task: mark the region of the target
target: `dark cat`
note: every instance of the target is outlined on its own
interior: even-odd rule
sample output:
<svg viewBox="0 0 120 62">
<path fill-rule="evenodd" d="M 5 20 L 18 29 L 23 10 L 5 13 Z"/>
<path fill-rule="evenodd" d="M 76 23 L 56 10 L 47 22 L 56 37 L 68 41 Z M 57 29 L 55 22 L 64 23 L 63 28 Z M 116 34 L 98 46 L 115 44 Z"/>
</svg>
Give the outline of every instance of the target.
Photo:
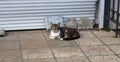
<svg viewBox="0 0 120 62">
<path fill-rule="evenodd" d="M 56 24 L 51 23 L 50 25 L 50 29 L 51 29 L 49 38 L 54 39 L 67 40 L 71 40 L 79 38 L 80 36 L 79 31 L 78 33 L 77 29 L 64 27 L 60 27 L 60 23 Z"/>
</svg>

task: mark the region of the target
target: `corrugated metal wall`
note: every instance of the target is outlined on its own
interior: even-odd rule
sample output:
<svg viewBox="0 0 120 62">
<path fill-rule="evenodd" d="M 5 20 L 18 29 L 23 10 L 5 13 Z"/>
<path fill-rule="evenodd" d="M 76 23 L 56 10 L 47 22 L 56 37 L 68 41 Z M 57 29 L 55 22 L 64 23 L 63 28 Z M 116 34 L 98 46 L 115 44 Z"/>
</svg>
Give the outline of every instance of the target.
<svg viewBox="0 0 120 62">
<path fill-rule="evenodd" d="M 4 28 L 6 30 L 15 30 L 32 29 L 41 29 L 46 27 L 44 19 L 45 16 L 57 15 L 65 17 L 88 17 L 92 19 L 96 18 L 95 17 L 95 5 L 97 0 L 0 0 L 0 27 Z"/>
</svg>

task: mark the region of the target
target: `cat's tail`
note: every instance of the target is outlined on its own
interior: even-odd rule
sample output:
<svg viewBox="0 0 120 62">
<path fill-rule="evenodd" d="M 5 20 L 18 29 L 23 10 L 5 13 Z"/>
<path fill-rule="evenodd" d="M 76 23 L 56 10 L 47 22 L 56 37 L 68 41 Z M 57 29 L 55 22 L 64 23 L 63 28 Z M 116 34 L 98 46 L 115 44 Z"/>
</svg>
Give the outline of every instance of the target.
<svg viewBox="0 0 120 62">
<path fill-rule="evenodd" d="M 80 38 L 80 35 L 77 36 L 72 38 L 63 38 L 63 40 L 72 40 Z"/>
</svg>

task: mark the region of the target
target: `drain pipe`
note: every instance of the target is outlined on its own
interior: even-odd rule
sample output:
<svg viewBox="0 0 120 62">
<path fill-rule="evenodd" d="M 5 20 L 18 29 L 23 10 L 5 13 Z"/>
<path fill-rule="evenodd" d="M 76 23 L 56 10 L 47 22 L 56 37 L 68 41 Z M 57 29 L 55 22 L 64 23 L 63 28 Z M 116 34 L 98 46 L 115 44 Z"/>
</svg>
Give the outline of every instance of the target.
<svg viewBox="0 0 120 62">
<path fill-rule="evenodd" d="M 99 4 L 98 11 L 98 19 L 99 25 L 99 29 L 102 29 L 104 25 L 104 12 L 105 0 L 99 0 Z"/>
<path fill-rule="evenodd" d="M 0 28 L 0 37 L 5 36 L 5 30 L 2 28 Z"/>
</svg>

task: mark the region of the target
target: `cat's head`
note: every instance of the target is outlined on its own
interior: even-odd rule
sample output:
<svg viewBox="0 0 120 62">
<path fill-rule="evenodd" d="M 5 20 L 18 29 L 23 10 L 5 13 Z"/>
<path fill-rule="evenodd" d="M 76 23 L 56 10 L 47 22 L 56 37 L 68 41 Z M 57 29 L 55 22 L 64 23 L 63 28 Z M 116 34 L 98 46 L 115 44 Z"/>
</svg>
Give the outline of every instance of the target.
<svg viewBox="0 0 120 62">
<path fill-rule="evenodd" d="M 50 26 L 50 30 L 54 32 L 58 32 L 60 28 L 60 23 L 56 24 L 53 24 L 51 21 Z"/>
</svg>

